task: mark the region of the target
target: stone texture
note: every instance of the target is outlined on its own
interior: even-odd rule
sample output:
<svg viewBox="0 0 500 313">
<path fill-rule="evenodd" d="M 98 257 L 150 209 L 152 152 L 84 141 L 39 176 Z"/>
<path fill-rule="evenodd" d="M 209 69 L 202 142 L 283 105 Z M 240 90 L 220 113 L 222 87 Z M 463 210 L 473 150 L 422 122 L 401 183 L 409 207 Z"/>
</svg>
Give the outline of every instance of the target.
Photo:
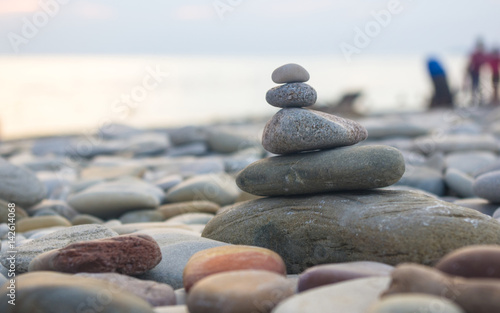
<svg viewBox="0 0 500 313">
<path fill-rule="evenodd" d="M 135 209 L 153 209 L 158 207 L 164 198 L 163 190 L 155 186 L 138 179 L 127 178 L 115 181 L 98 184 L 88 188 L 72 196 L 68 199 L 68 203 L 79 212 L 83 214 L 90 214 L 102 218 L 114 217 Z"/>
<path fill-rule="evenodd" d="M 196 224 L 201 224 L 203 225 L 209 222 L 214 216 L 214 214 L 204 213 L 185 213 L 187 214 L 178 215 L 171 218 L 165 221 L 165 223 L 169 224 L 173 223 L 176 224 L 180 223 L 181 224 L 191 225 Z"/>
<path fill-rule="evenodd" d="M 100 225 L 81 225 L 79 226 L 73 226 L 49 234 L 40 238 L 31 241 L 21 246 L 17 247 L 16 262 L 16 271 L 20 273 L 28 271 L 28 265 L 36 256 L 50 250 L 62 248 L 72 243 L 92 240 L 96 239 L 112 237 L 118 235 L 118 234 L 107 227 Z M 5 253 L 1 255 L 1 263 L 5 266 L 9 265 L 7 258 L 9 255 Z"/>
<path fill-rule="evenodd" d="M 354 279 L 378 276 L 389 276 L 394 268 L 390 265 L 374 262 L 360 261 L 358 262 L 353 262 L 332 264 L 318 265 L 308 269 L 299 276 L 298 287 L 298 291 L 302 292 L 306 290 L 340 282 Z"/>
<path fill-rule="evenodd" d="M 490 172 L 477 177 L 473 185 L 473 190 L 476 196 L 486 199 L 494 203 L 500 203 L 500 171 L 493 171 L 495 172 Z"/>
<path fill-rule="evenodd" d="M 383 296 L 398 294 L 415 293 L 423 293 L 447 298 L 453 301 L 466 312 L 483 313 L 496 312 L 500 312 L 500 280 L 496 279 L 468 279 L 457 277 L 449 276 L 435 269 L 415 264 L 401 264 L 391 274 L 392 280 L 388 290 L 384 292 Z"/>
<path fill-rule="evenodd" d="M 166 284 L 162 284 L 152 281 L 147 281 L 116 273 L 79 273 L 75 276 L 88 277 L 103 280 L 114 284 L 121 287 L 120 289 L 135 295 L 149 303 L 150 305 L 156 307 L 161 306 L 176 305 L 176 297 L 173 288 Z"/>
<path fill-rule="evenodd" d="M 495 153 L 490 151 L 468 151 L 466 152 L 459 152 L 451 153 L 446 156 L 446 164 L 448 168 L 456 169 L 468 175 L 472 175 L 481 169 L 490 164 L 494 162 L 497 158 Z"/>
<path fill-rule="evenodd" d="M 391 185 L 398 181 L 403 174 L 405 166 L 403 157 L 399 151 L 393 148 L 385 146 L 373 146 L 360 146 L 346 147 L 330 150 L 285 156 L 272 157 L 258 161 L 250 165 L 237 176 L 236 182 L 240 189 L 252 194 L 263 196 L 293 195 L 350 190 L 357 190 L 384 187 Z"/>
<path fill-rule="evenodd" d="M 321 287 L 313 289 L 307 291 L 291 297 L 279 304 L 272 313 L 301 313 L 318 312 L 341 313 L 365 313 L 369 306 L 378 300 L 379 296 L 388 285 L 390 280 L 388 277 L 373 277 L 369 278 L 364 278 Z"/>
<path fill-rule="evenodd" d="M 408 186 L 422 190 L 433 194 L 439 196 L 445 195 L 445 185 L 442 173 L 432 168 L 425 166 L 417 166 L 413 167 L 407 166 L 403 177 L 395 184 L 399 185 Z"/>
<path fill-rule="evenodd" d="M 159 282 L 168 284 L 175 289 L 182 288 L 183 286 L 183 271 L 189 259 L 196 253 L 203 250 L 228 244 L 221 242 L 198 237 L 196 240 L 190 238 L 186 238 L 177 242 L 169 242 L 161 246 L 162 260 L 155 268 L 138 277 L 142 279 L 153 280 Z"/>
<path fill-rule="evenodd" d="M 16 232 L 24 232 L 36 229 L 58 226 L 68 226 L 66 227 L 72 226 L 71 222 L 65 218 L 57 215 L 51 216 L 44 216 L 30 217 L 19 220 L 17 223 Z"/>
<path fill-rule="evenodd" d="M 0 184 L 0 198 L 8 202 L 12 202 L 22 207 L 29 207 L 41 201 L 46 195 L 46 189 L 42 182 L 38 179 L 34 173 L 24 168 L 12 164 L 0 157 L 0 181 L 5 183 Z"/>
<path fill-rule="evenodd" d="M 220 208 L 219 204 L 209 201 L 190 201 L 186 202 L 182 202 L 167 204 L 161 206 L 157 209 L 164 217 L 166 219 L 179 215 L 187 213 L 208 213 L 215 214 Z"/>
<path fill-rule="evenodd" d="M 245 270 L 220 273 L 212 275 L 200 281 L 193 287 L 188 295 L 187 304 L 190 313 L 247 313 L 260 312 L 264 313 L 269 312 L 281 301 L 294 294 L 292 284 L 284 277 L 273 272 L 254 270 Z"/>
<path fill-rule="evenodd" d="M 186 265 L 183 274 L 184 289 L 188 292 L 194 284 L 206 277 L 217 273 L 240 270 L 265 270 L 283 275 L 286 275 L 286 267 L 284 262 L 278 254 L 268 249 L 258 247 L 246 246 L 221 246 L 208 249 L 198 252 L 191 257 Z"/>
<path fill-rule="evenodd" d="M 16 306 L 8 304 L 8 284 L 4 284 L 1 288 L 0 299 L 0 312 L 7 313 L 30 312 L 53 312 L 76 313 L 88 312 L 117 313 L 154 313 L 153 309 L 147 302 L 111 283 L 91 278 L 50 272 L 35 272 L 21 275 L 16 277 Z"/>
<path fill-rule="evenodd" d="M 386 297 L 373 305 L 365 313 L 441 313 L 467 313 L 458 306 L 449 300 L 448 299 L 436 296 L 423 294 L 403 294 L 399 295 L 395 295 Z"/>
<path fill-rule="evenodd" d="M 132 234 L 83 242 L 74 243 L 60 249 L 46 252 L 33 259 L 29 265 L 29 271 L 40 271 L 49 270 L 69 273 L 88 272 L 95 273 L 112 272 L 116 272 L 128 275 L 136 275 L 141 274 L 155 267 L 162 260 L 160 248 L 154 239 L 147 235 L 141 234 L 136 235 Z"/>
<path fill-rule="evenodd" d="M 317 99 L 317 95 L 316 91 L 312 87 L 307 84 L 303 83 L 291 83 L 271 88 L 266 94 L 266 101 L 273 106 L 278 107 L 284 108 L 291 107 L 305 107 L 313 105 Z"/>
<path fill-rule="evenodd" d="M 78 213 L 78 212 L 71 207 L 65 201 L 61 200 L 45 199 L 38 204 L 32 207 L 27 210 L 30 215 L 34 216 L 38 216 L 43 215 L 42 211 L 45 212 L 49 212 L 51 211 L 57 214 L 70 220 L 74 218 Z"/>
<path fill-rule="evenodd" d="M 484 214 L 427 196 L 419 192 L 391 190 L 373 190 L 344 193 L 307 196 L 265 198 L 236 204 L 220 211 L 205 227 L 202 236 L 208 238 L 234 244 L 260 246 L 273 250 L 282 256 L 287 266 L 288 274 L 299 273 L 311 266 L 321 264 L 357 261 L 374 261 L 392 265 L 404 262 L 413 262 L 427 264 L 433 264 L 447 253 L 461 247 L 474 244 L 500 244 L 500 223 Z"/>
<path fill-rule="evenodd" d="M 221 173 L 219 174 L 210 174 L 197 176 L 187 179 L 169 190 L 166 195 L 166 200 L 169 202 L 180 202 L 204 200 L 214 202 L 220 205 L 225 205 L 234 203 L 240 193 L 234 182 L 234 178 L 227 174 Z"/>
<path fill-rule="evenodd" d="M 161 213 L 156 210 L 139 210 L 137 211 L 131 211 L 126 213 L 122 215 L 119 219 L 123 224 L 132 223 L 158 222 L 166 220 L 165 219 L 165 218 Z"/>
<path fill-rule="evenodd" d="M 299 108 L 288 108 L 278 111 L 265 126 L 262 139 L 262 144 L 267 151 L 277 154 L 286 154 L 312 150 L 318 150 L 329 149 L 337 147 L 353 145 L 367 138 L 368 133 L 364 127 L 354 121 L 346 119 L 322 112 Z"/>
<path fill-rule="evenodd" d="M 94 216 L 86 214 L 80 214 L 76 216 L 71 220 L 71 222 L 72 224 L 76 226 L 76 225 L 93 224 L 103 224 L 104 222 L 103 220 Z"/>
<path fill-rule="evenodd" d="M 459 249 L 452 252 L 443 257 L 435 266 L 435 268 L 450 275 L 471 278 L 493 278 L 500 279 L 500 245 L 478 245 L 476 246 L 470 246 Z"/>
<path fill-rule="evenodd" d="M 293 63 L 289 63 L 281 66 L 275 69 L 272 73 L 271 77 L 274 82 L 279 84 L 284 83 L 306 82 L 309 80 L 310 76 L 307 70 L 301 66 Z"/>
</svg>

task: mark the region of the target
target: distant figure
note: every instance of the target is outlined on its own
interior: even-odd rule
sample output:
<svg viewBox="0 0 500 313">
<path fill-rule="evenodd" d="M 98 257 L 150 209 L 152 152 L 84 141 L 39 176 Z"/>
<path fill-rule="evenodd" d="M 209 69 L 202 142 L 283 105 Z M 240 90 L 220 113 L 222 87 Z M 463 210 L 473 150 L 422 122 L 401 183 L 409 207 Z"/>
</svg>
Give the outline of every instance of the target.
<svg viewBox="0 0 500 313">
<path fill-rule="evenodd" d="M 480 87 L 480 78 L 481 68 L 486 61 L 487 61 L 487 57 L 484 50 L 484 45 L 482 41 L 478 39 L 475 49 L 472 53 L 469 58 L 469 62 L 467 68 L 467 75 L 469 78 L 470 88 L 471 94 L 472 104 L 480 104 L 482 101 L 482 97 Z"/>
<path fill-rule="evenodd" d="M 493 90 L 492 99 L 492 104 L 495 105 L 499 105 L 500 103 L 498 92 L 499 83 L 500 77 L 499 73 L 500 67 L 500 52 L 498 47 L 494 48 L 488 59 L 492 77 L 492 86 Z"/>
<path fill-rule="evenodd" d="M 453 101 L 452 97 L 447 80 L 446 74 L 444 68 L 437 59 L 433 58 L 429 58 L 427 62 L 428 71 L 431 77 L 434 88 L 434 93 L 429 105 L 429 108 L 453 108 Z"/>
</svg>

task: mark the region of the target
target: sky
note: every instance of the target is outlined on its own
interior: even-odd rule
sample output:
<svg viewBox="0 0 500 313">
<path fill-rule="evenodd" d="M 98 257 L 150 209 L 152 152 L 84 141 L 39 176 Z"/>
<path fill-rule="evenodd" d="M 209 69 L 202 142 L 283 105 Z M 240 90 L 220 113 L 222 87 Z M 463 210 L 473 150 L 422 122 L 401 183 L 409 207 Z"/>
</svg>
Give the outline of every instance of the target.
<svg viewBox="0 0 500 313">
<path fill-rule="evenodd" d="M 141 1 L 119 0 L 0 0 L 0 54 L 157 54 L 218 55 L 325 55 L 366 53 L 371 54 L 411 54 L 434 53 L 463 54 L 471 49 L 476 38 L 481 35 L 488 46 L 500 45 L 500 0 L 336 0 L 149 0 Z"/>
</svg>

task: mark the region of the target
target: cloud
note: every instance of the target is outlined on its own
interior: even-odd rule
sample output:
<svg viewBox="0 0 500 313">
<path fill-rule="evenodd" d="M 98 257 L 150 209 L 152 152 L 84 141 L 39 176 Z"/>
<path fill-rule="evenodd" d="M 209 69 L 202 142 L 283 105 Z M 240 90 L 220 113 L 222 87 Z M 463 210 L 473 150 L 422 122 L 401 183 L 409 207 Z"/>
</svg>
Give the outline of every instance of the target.
<svg viewBox="0 0 500 313">
<path fill-rule="evenodd" d="M 38 1 L 36 0 L 0 0 L 0 15 L 12 14 L 23 13 L 35 12 L 38 8 Z"/>
<path fill-rule="evenodd" d="M 174 16 L 177 20 L 188 21 L 192 21 L 211 20 L 216 17 L 214 10 L 211 6 L 203 5 L 183 5 L 178 8 L 175 12 Z"/>
</svg>

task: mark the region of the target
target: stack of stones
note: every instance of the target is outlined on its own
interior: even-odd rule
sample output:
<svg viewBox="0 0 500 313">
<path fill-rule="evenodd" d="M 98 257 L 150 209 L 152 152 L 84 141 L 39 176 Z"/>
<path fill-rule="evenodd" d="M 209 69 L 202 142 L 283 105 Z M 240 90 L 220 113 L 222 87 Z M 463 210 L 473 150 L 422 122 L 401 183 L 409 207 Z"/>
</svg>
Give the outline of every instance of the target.
<svg viewBox="0 0 500 313">
<path fill-rule="evenodd" d="M 262 140 L 263 147 L 270 152 L 281 156 L 264 159 L 248 166 L 237 176 L 237 184 L 243 191 L 260 196 L 284 196 L 342 191 L 371 189 L 392 185 L 400 179 L 405 169 L 404 159 L 398 150 L 387 146 L 352 146 L 367 138 L 367 131 L 363 126 L 353 121 L 325 113 L 303 108 L 314 105 L 318 96 L 315 90 L 305 82 L 309 80 L 309 74 L 302 66 L 295 64 L 286 64 L 276 69 L 272 74 L 272 80 L 276 83 L 285 83 L 267 91 L 266 99 L 269 104 L 282 109 L 274 115 L 265 127 Z"/>
</svg>

